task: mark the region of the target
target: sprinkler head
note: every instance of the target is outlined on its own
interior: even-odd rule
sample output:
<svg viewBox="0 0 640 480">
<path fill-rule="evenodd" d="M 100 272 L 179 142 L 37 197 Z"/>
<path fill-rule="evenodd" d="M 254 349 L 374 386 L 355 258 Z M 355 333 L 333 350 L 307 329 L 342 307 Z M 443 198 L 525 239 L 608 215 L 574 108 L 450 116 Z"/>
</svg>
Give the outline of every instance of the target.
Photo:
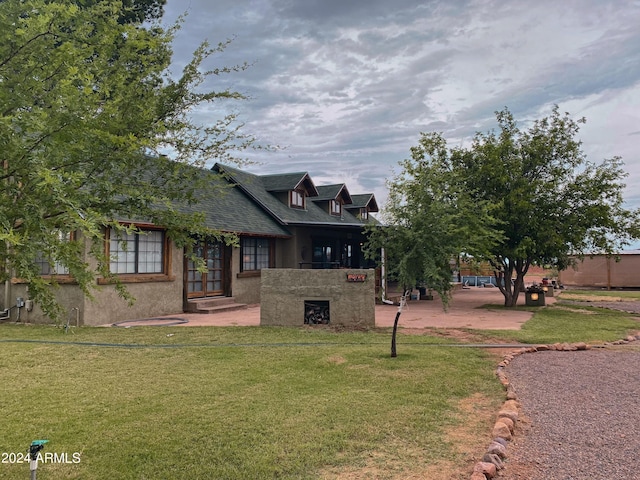
<svg viewBox="0 0 640 480">
<path fill-rule="evenodd" d="M 29 454 L 31 459 L 35 459 L 36 458 L 39 451 L 43 449 L 45 444 L 48 443 L 48 440 L 33 440 L 29 448 Z"/>
</svg>

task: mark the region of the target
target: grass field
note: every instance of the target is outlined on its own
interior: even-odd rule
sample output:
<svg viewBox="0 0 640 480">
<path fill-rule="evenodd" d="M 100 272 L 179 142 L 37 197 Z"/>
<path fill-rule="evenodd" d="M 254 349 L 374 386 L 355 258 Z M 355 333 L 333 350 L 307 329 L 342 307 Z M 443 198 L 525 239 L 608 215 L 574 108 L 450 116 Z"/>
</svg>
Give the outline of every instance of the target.
<svg viewBox="0 0 640 480">
<path fill-rule="evenodd" d="M 591 302 L 600 300 L 609 302 L 619 300 L 612 294 L 615 292 L 584 290 L 562 291 L 555 305 L 546 308 L 524 307 L 519 308 L 536 311 L 535 315 L 518 330 L 494 330 L 481 332 L 487 337 L 504 339 L 509 341 L 533 344 L 548 344 L 570 342 L 603 343 L 610 342 L 624 338 L 631 332 L 640 330 L 640 317 L 619 311 L 601 308 L 596 308 L 590 305 L 579 303 L 571 303 L 563 304 L 563 300 Z M 625 294 L 624 301 L 640 301 L 640 292 L 629 292 L 616 292 Z"/>
<path fill-rule="evenodd" d="M 640 291 L 633 290 L 566 290 L 561 293 L 561 297 L 568 300 L 597 301 L 640 301 Z"/>
<path fill-rule="evenodd" d="M 2 342 L 0 373 L 4 390 L 1 451 L 23 452 L 33 439 L 49 439 L 45 451 L 81 455 L 80 464 L 40 464 L 38 479 L 146 479 L 177 478 L 202 479 L 333 478 L 349 473 L 358 478 L 391 478 L 430 471 L 432 463 L 447 469 L 465 468 L 468 461 L 450 435 L 470 427 L 461 409 L 471 399 L 487 411 L 486 421 L 469 434 L 482 448 L 492 415 L 501 400 L 501 390 L 493 376 L 494 362 L 484 351 L 433 346 L 443 340 L 419 336 L 399 337 L 399 358 L 389 358 L 389 333 L 334 333 L 313 329 L 227 328 L 158 328 L 120 329 L 80 328 L 76 334 L 64 334 L 52 327 L 1 326 L 2 339 L 87 342 L 83 344 L 26 343 Z M 28 464 L 1 464 L 0 478 L 27 478 Z M 115 343 L 139 346 L 132 347 L 103 346 Z"/>
<path fill-rule="evenodd" d="M 398 335 L 398 358 L 390 358 L 390 331 L 352 332 L 316 328 L 204 327 L 78 328 L 67 334 L 51 326 L 0 325 L 0 374 L 3 414 L 0 426 L 0 452 L 24 452 L 33 439 L 49 439 L 44 452 L 67 455 L 70 463 L 40 463 L 37 479 L 393 479 L 400 478 L 465 479 L 488 441 L 493 420 L 504 394 L 494 375 L 496 357 L 482 349 L 451 347 L 443 337 L 423 335 Z M 639 329 L 638 316 L 588 307 L 559 305 L 540 309 L 521 331 L 471 332 L 485 338 L 535 343 L 612 341 Z M 0 479 L 28 478 L 29 464 L 0 463 Z"/>
</svg>

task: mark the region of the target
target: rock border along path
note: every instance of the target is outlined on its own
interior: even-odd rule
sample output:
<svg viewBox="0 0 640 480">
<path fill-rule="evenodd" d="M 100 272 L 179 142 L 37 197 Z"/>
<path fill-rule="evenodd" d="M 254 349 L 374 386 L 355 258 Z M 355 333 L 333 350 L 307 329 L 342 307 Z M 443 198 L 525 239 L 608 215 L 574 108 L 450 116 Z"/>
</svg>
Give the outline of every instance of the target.
<svg viewBox="0 0 640 480">
<path fill-rule="evenodd" d="M 521 405 L 514 387 L 508 378 L 505 371 L 510 362 L 515 358 L 526 353 L 532 353 L 548 351 L 560 351 L 565 352 L 590 350 L 594 347 L 584 343 L 559 343 L 550 345 L 539 345 L 532 347 L 525 347 L 504 355 L 502 360 L 497 366 L 495 374 L 506 391 L 506 399 L 498 413 L 492 432 L 492 440 L 481 460 L 475 464 L 470 480 L 484 480 L 491 479 L 497 476 L 498 472 L 506 468 L 505 462 L 507 458 L 509 442 L 511 442 L 520 416 Z M 626 339 L 600 345 L 597 348 L 604 348 L 608 346 L 625 345 L 640 340 L 640 334 L 628 336 Z"/>
</svg>

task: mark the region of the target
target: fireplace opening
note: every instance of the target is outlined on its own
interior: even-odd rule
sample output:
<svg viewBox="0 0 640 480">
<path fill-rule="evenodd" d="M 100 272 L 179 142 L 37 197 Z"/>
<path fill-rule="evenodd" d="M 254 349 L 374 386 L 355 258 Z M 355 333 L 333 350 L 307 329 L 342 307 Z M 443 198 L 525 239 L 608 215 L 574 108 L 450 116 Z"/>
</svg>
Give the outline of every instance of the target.
<svg viewBox="0 0 640 480">
<path fill-rule="evenodd" d="M 304 300 L 304 324 L 312 325 L 321 324 L 330 324 L 330 314 L 329 301 L 309 300 Z"/>
</svg>

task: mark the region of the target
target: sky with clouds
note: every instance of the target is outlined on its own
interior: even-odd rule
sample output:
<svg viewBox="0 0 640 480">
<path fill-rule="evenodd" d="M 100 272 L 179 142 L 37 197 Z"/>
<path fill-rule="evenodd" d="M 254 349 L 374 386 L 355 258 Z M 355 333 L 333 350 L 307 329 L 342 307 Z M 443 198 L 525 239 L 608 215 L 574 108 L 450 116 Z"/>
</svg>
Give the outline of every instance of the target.
<svg viewBox="0 0 640 480">
<path fill-rule="evenodd" d="M 623 158 L 629 175 L 625 197 L 630 207 L 640 206 L 640 0 L 512 0 L 270 0 L 167 0 L 164 21 L 169 24 L 186 12 L 184 23 L 174 42 L 174 69 L 177 73 L 203 39 L 215 44 L 233 38 L 230 46 L 214 60 L 221 65 L 251 63 L 249 70 L 216 78 L 210 87 L 218 89 L 229 87 L 246 94 L 251 100 L 233 106 L 249 132 L 265 143 L 287 147 L 277 152 L 248 154 L 250 159 L 261 162 L 246 169 L 255 173 L 308 171 L 316 184 L 345 183 L 351 194 L 373 192 L 382 204 L 386 198 L 385 181 L 399 170 L 398 161 L 409 157 L 409 148 L 417 143 L 420 132 L 441 131 L 453 146 L 468 143 L 476 131 L 487 131 L 496 126 L 494 112 L 507 106 L 524 129 L 532 120 L 549 114 L 554 104 L 575 117 L 588 118 L 580 133 L 587 159 L 596 162 L 617 155 Z M 197 112 L 203 119 L 220 117 L 219 109 Z"/>
</svg>

